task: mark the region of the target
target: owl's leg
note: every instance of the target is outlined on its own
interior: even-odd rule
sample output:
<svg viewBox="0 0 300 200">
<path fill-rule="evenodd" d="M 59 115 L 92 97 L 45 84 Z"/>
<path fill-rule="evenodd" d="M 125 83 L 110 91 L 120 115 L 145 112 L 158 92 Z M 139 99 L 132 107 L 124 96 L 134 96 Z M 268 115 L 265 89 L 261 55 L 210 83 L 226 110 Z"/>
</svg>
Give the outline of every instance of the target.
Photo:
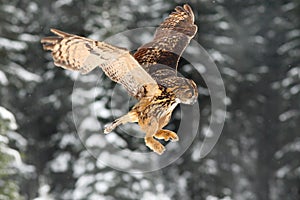
<svg viewBox="0 0 300 200">
<path fill-rule="evenodd" d="M 164 139 L 166 141 L 171 140 L 173 142 L 180 140 L 179 139 L 178 135 L 174 132 L 169 130 L 165 130 L 161 129 L 162 130 L 157 131 L 154 136 L 155 138 L 160 139 Z"/>
<path fill-rule="evenodd" d="M 104 133 L 106 133 L 106 134 L 112 131 L 113 130 L 118 126 L 122 124 L 123 124 L 131 122 L 137 122 L 138 120 L 137 116 L 136 116 L 135 112 L 130 112 L 125 115 L 121 117 L 106 125 L 105 126 Z"/>
<path fill-rule="evenodd" d="M 153 138 L 153 136 L 149 137 L 146 136 L 144 139 L 145 139 L 145 142 L 146 146 L 147 146 L 152 150 L 158 154 L 160 155 L 165 151 L 165 147 L 158 141 Z"/>
<path fill-rule="evenodd" d="M 148 124 L 146 125 L 148 126 L 142 126 L 142 129 L 146 131 L 146 135 L 144 139 L 145 141 L 146 146 L 148 147 L 155 152 L 160 155 L 165 151 L 165 148 L 160 142 L 153 138 L 153 136 L 156 132 L 157 131 L 158 123 L 156 122 L 152 122 Z"/>
</svg>

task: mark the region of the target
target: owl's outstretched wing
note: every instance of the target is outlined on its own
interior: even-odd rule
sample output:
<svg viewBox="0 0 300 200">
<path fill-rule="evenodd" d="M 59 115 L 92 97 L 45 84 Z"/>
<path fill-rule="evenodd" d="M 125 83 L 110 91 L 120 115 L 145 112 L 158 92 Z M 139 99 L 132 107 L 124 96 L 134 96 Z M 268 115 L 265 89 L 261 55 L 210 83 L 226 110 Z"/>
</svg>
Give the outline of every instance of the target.
<svg viewBox="0 0 300 200">
<path fill-rule="evenodd" d="M 192 10 L 189 5 L 185 4 L 183 7 L 177 6 L 174 12 L 171 13 L 157 29 L 155 33 L 153 41 L 141 46 L 134 55 L 134 57 L 151 75 L 155 74 L 156 69 L 151 69 L 152 67 L 156 68 L 157 64 L 164 65 L 172 68 L 177 69 L 178 62 L 180 57 L 194 35 L 197 31 L 197 27 L 194 23 L 194 15 Z"/>
<path fill-rule="evenodd" d="M 129 93 L 129 94 L 138 98 L 139 96 L 145 94 L 138 94 L 144 90 L 142 90 L 143 86 L 151 84 L 152 85 L 157 85 L 156 81 L 148 74 L 130 54 L 128 50 L 110 45 L 104 42 L 95 41 L 90 39 L 66 33 L 52 28 L 51 31 L 58 36 L 46 37 L 41 40 L 44 49 L 52 51 L 52 54 L 55 65 L 67 69 L 81 72 L 83 74 L 89 73 L 89 72 L 99 65 L 107 76 L 114 81 L 123 85 Z"/>
</svg>

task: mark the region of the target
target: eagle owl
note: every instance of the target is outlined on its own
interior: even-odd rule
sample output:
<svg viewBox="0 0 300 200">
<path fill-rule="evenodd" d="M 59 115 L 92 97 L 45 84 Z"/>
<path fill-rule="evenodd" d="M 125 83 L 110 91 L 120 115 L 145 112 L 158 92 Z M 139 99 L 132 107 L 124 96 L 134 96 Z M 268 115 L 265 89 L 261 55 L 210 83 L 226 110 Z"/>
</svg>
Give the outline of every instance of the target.
<svg viewBox="0 0 300 200">
<path fill-rule="evenodd" d="M 152 41 L 143 45 L 131 56 L 129 50 L 111 45 L 104 42 L 97 41 L 71 34 L 66 33 L 55 29 L 50 29 L 56 36 L 42 38 L 43 49 L 52 51 L 53 60 L 55 65 L 67 69 L 81 72 L 83 74 L 89 73 L 90 71 L 99 66 L 110 79 L 124 86 L 128 93 L 137 99 L 138 103 L 125 115 L 115 120 L 111 123 L 105 126 L 104 133 L 109 133 L 118 126 L 130 122 L 137 122 L 145 134 L 144 140 L 147 147 L 159 154 L 164 153 L 165 148 L 157 139 L 176 141 L 179 139 L 176 133 L 172 131 L 163 129 L 169 122 L 173 110 L 179 103 L 188 104 L 192 104 L 196 102 L 198 95 L 197 85 L 191 80 L 177 75 L 177 67 L 180 57 L 194 35 L 197 31 L 197 27 L 194 23 L 194 15 L 190 6 L 186 4 L 183 7 L 177 6 L 173 12 L 164 20 L 156 30 L 154 37 Z"/>
</svg>

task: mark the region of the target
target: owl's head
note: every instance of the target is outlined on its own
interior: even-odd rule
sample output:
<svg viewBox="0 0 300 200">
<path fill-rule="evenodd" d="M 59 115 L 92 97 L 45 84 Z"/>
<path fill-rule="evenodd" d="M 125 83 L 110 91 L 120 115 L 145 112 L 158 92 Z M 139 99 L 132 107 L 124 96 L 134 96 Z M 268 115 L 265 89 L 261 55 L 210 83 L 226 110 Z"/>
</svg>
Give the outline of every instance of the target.
<svg viewBox="0 0 300 200">
<path fill-rule="evenodd" d="M 198 95 L 198 90 L 197 86 L 194 81 L 183 77 L 176 77 L 177 80 L 175 82 L 177 83 L 175 87 L 173 87 L 173 91 L 179 103 L 188 104 L 193 104 L 197 101 Z"/>
</svg>

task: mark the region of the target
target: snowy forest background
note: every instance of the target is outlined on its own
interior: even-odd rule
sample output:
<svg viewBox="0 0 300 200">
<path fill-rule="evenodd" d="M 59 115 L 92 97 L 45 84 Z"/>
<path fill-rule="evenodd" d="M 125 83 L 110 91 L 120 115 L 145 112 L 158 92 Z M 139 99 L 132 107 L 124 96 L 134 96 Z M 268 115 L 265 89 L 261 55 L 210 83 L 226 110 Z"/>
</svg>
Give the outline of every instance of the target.
<svg viewBox="0 0 300 200">
<path fill-rule="evenodd" d="M 186 76 L 195 80 L 202 92 L 199 97 L 201 116 L 199 134 L 190 147 L 178 160 L 163 169 L 153 172 L 132 174 L 115 170 L 102 164 L 92 157 L 77 137 L 72 115 L 71 97 L 73 90 L 74 78 L 72 74 L 55 67 L 48 53 L 44 52 L 39 41 L 43 37 L 51 34 L 49 28 L 57 28 L 67 32 L 103 40 L 112 35 L 122 31 L 145 26 L 156 26 L 177 6 L 188 2 L 187 1 L 135 0 L 92 0 L 81 1 L 65 0 L 52 1 L 44 0 L 0 0 L 0 7 L 0 199 L 45 199 L 103 199 L 107 200 L 122 199 L 142 199 L 229 200 L 233 199 L 254 200 L 300 200 L 300 194 L 300 67 L 300 0 L 294 0 L 200 0 L 188 1 L 193 9 L 199 30 L 195 38 L 209 53 L 217 65 L 225 84 L 227 96 L 227 115 L 224 129 L 219 141 L 209 155 L 201 160 L 197 153 L 202 140 L 201 131 L 206 128 L 210 114 L 210 99 L 204 82 L 194 69 L 185 70 L 180 67 L 180 72 Z M 101 109 L 110 110 L 110 98 L 109 93 L 114 83 L 105 78 L 101 86 L 97 100 L 102 105 Z M 121 138 L 121 134 L 115 134 L 114 138 L 123 142 L 128 148 L 137 149 L 144 144 L 133 139 L 129 136 Z M 91 132 L 93 122 L 87 116 L 81 128 L 83 132 Z M 104 124 L 112 120 L 113 115 L 98 116 L 99 123 Z M 79 88 L 76 92 L 80 95 L 90 95 L 87 91 Z M 179 120 L 173 119 L 171 125 L 177 127 Z"/>
</svg>

